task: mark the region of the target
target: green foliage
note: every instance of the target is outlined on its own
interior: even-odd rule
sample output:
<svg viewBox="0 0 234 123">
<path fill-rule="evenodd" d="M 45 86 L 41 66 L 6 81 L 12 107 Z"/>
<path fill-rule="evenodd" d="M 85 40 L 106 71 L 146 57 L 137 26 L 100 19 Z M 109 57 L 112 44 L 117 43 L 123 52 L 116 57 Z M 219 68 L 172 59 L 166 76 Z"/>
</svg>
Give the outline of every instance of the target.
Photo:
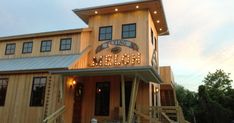
<svg viewBox="0 0 234 123">
<path fill-rule="evenodd" d="M 207 89 L 207 91 L 209 95 L 211 98 L 212 99 L 219 102 L 220 103 L 228 97 L 225 97 L 230 95 L 228 95 L 231 90 L 231 85 L 232 81 L 229 76 L 230 76 L 230 73 L 226 74 L 223 70 L 216 70 L 216 72 L 214 73 L 208 73 L 208 74 L 205 78 L 203 82 L 204 82 Z"/>
<path fill-rule="evenodd" d="M 198 93 L 192 92 L 179 85 L 176 86 L 177 99 L 183 110 L 186 119 L 192 123 L 230 123 L 233 119 L 234 121 L 234 89 L 232 89 L 231 84 L 234 81 L 230 79 L 230 74 L 226 73 L 222 70 L 216 70 L 216 72 L 212 73 L 208 73 L 208 75 L 203 79 L 204 85 L 199 85 Z"/>
<path fill-rule="evenodd" d="M 196 111 L 197 123 L 227 123 L 231 122 L 230 115 L 231 115 L 231 111 L 223 107 L 222 105 L 215 101 L 211 99 L 207 90 L 206 86 L 202 85 L 200 87 L 199 85 L 198 96 L 198 107 Z"/>
<path fill-rule="evenodd" d="M 185 119 L 189 121 L 193 121 L 195 116 L 194 113 L 195 108 L 193 107 L 195 107 L 197 103 L 197 99 L 196 98 L 197 96 L 195 92 L 192 92 L 186 89 L 182 86 L 178 85 L 176 85 L 176 93 L 177 99 L 179 103 L 183 110 Z"/>
</svg>

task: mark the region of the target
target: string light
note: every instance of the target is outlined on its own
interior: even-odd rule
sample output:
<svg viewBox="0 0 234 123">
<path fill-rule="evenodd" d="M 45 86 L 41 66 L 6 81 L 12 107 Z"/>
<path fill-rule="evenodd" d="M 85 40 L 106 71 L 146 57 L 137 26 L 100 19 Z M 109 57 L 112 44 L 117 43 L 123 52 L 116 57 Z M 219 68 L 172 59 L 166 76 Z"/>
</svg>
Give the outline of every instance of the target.
<svg viewBox="0 0 234 123">
<path fill-rule="evenodd" d="M 141 64 L 141 53 L 133 54 L 135 53 L 129 54 L 126 53 L 122 55 L 116 55 L 118 54 L 112 55 L 108 54 L 108 55 L 93 57 L 93 60 L 90 66 L 93 67 L 107 66 L 108 67 L 114 65 L 114 66 L 129 65 L 134 65 Z"/>
</svg>

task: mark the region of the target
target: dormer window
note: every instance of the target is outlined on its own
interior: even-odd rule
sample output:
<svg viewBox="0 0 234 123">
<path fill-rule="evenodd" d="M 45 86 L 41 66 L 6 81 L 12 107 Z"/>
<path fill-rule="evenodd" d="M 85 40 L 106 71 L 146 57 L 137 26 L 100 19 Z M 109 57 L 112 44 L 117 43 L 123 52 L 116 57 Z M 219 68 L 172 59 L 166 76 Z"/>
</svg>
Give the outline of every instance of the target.
<svg viewBox="0 0 234 123">
<path fill-rule="evenodd" d="M 112 26 L 108 26 L 104 27 L 100 27 L 99 30 L 99 41 L 112 40 Z"/>
<path fill-rule="evenodd" d="M 52 41 L 50 40 L 45 40 L 41 42 L 41 47 L 40 51 L 43 52 L 50 52 L 51 51 Z"/>
<path fill-rule="evenodd" d="M 33 42 L 24 42 L 23 45 L 22 53 L 32 53 L 33 46 Z"/>
<path fill-rule="evenodd" d="M 136 38 L 136 24 L 135 23 L 133 24 L 126 24 L 122 25 L 122 39 L 132 38 Z"/>
<path fill-rule="evenodd" d="M 7 44 L 6 47 L 5 51 L 5 55 L 11 55 L 15 54 L 16 44 L 14 43 L 10 43 L 12 44 Z"/>
<path fill-rule="evenodd" d="M 72 39 L 70 38 L 64 38 L 66 39 L 61 39 L 60 42 L 60 51 L 71 50 Z"/>
</svg>

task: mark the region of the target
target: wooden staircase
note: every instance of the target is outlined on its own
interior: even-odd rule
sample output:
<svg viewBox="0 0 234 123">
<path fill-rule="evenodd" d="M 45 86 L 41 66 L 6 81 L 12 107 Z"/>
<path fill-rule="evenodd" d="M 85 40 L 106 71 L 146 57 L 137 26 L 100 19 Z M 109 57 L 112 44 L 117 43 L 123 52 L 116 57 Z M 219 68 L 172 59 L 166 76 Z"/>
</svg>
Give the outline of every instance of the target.
<svg viewBox="0 0 234 123">
<path fill-rule="evenodd" d="M 57 90 L 55 89 L 54 89 L 56 85 L 56 83 L 52 81 L 52 76 L 49 76 L 48 79 L 46 89 L 45 101 L 44 112 L 43 119 L 42 123 L 63 123 L 62 115 L 64 114 L 65 110 L 65 105 L 61 105 L 60 108 L 56 109 L 56 103 L 55 105 L 57 97 L 57 96 L 55 92 L 53 92 Z M 60 84 L 59 86 L 61 86 Z"/>
<path fill-rule="evenodd" d="M 141 109 L 143 108 L 139 109 L 139 108 L 133 112 L 136 114 L 137 119 L 137 123 L 141 123 L 141 122 L 146 120 L 151 123 L 188 123 L 184 118 L 182 110 L 180 106 L 156 106 L 148 108 Z"/>
</svg>

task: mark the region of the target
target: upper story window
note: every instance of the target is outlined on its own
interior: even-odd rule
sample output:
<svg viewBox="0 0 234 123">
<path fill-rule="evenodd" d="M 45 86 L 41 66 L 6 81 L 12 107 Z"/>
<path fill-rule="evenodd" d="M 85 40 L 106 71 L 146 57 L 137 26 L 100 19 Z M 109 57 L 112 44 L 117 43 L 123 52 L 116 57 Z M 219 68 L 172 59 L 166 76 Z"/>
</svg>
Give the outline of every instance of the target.
<svg viewBox="0 0 234 123">
<path fill-rule="evenodd" d="M 122 25 L 122 37 L 123 39 L 130 38 L 136 38 L 136 24 L 135 23 L 133 24 L 126 24 Z"/>
<path fill-rule="evenodd" d="M 50 40 L 45 40 L 41 42 L 41 46 L 40 51 L 43 52 L 50 52 L 51 50 L 52 45 L 52 41 Z"/>
<path fill-rule="evenodd" d="M 0 78 L 0 106 L 4 106 L 5 102 L 5 100 L 7 89 L 8 83 L 8 79 L 4 78 Z"/>
<path fill-rule="evenodd" d="M 32 53 L 33 46 L 33 42 L 24 42 L 23 45 L 22 53 Z"/>
<path fill-rule="evenodd" d="M 156 50 L 157 48 L 157 41 L 156 37 L 154 37 L 155 47 Z"/>
<path fill-rule="evenodd" d="M 112 40 L 112 26 L 108 26 L 104 27 L 100 27 L 99 30 L 99 41 Z"/>
<path fill-rule="evenodd" d="M 42 106 L 44 105 L 44 101 L 46 86 L 46 82 L 47 78 L 45 77 L 34 77 L 33 80 L 32 90 L 31 93 L 30 106 Z"/>
<path fill-rule="evenodd" d="M 110 83 L 108 82 L 99 82 L 97 83 L 96 84 L 96 93 L 95 108 L 95 115 L 98 116 L 108 116 L 109 114 L 110 97 Z"/>
<path fill-rule="evenodd" d="M 151 30 L 151 40 L 152 46 L 154 43 L 154 34 L 152 28 Z"/>
<path fill-rule="evenodd" d="M 71 50 L 72 39 L 71 38 L 67 38 L 65 39 L 61 39 L 60 42 L 60 51 L 69 50 Z"/>
<path fill-rule="evenodd" d="M 6 44 L 5 55 L 10 55 L 15 54 L 16 44 L 14 43 L 10 43 L 12 44 Z"/>
</svg>

